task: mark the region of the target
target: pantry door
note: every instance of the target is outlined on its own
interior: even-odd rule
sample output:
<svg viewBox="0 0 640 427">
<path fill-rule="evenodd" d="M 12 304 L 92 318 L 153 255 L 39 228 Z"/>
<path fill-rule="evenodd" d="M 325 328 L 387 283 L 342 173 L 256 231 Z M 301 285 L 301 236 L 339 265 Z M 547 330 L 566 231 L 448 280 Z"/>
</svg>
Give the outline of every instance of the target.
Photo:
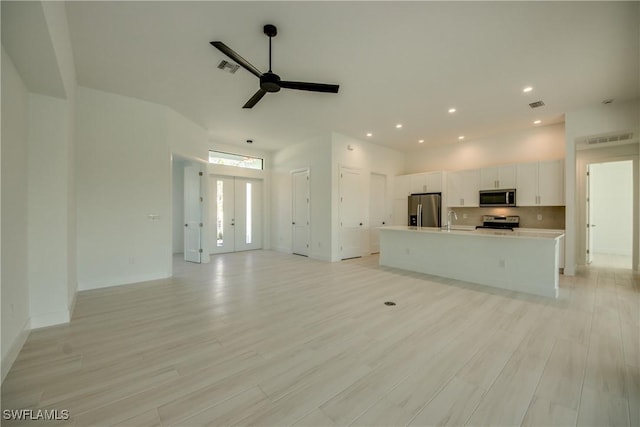
<svg viewBox="0 0 640 427">
<path fill-rule="evenodd" d="M 310 223 L 309 194 L 309 169 L 297 171 L 292 172 L 292 250 L 293 254 L 308 256 L 310 243 Z"/>
<path fill-rule="evenodd" d="M 369 220 L 370 225 L 369 229 L 370 239 L 370 253 L 380 253 L 379 234 L 378 226 L 379 227 L 386 225 L 386 175 L 372 173 L 370 181 Z"/>
<path fill-rule="evenodd" d="M 366 202 L 363 196 L 363 182 L 361 171 L 356 169 L 341 167 L 340 174 L 340 259 L 346 259 L 360 257 L 364 254 L 364 229 Z"/>
</svg>

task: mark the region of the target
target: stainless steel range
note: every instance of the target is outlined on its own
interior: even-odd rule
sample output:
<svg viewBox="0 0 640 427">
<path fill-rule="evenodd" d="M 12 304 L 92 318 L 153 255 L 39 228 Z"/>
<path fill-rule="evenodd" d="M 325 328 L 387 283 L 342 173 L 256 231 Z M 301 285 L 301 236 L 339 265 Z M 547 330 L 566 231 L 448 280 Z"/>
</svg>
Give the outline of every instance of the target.
<svg viewBox="0 0 640 427">
<path fill-rule="evenodd" d="M 476 226 L 476 229 L 495 229 L 513 231 L 513 229 L 519 227 L 519 216 L 502 216 L 484 215 L 483 218 L 483 225 L 479 226 Z"/>
</svg>

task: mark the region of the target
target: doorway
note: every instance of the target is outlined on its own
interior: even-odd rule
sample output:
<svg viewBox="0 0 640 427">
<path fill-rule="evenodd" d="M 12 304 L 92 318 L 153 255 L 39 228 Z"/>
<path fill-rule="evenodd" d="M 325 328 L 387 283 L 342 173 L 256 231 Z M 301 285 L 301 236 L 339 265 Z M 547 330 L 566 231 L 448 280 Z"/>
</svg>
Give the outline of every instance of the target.
<svg viewBox="0 0 640 427">
<path fill-rule="evenodd" d="M 309 169 L 304 169 L 292 172 L 292 253 L 297 255 L 308 256 L 310 243 L 310 218 Z"/>
<path fill-rule="evenodd" d="M 224 253 L 258 249 L 262 249 L 262 180 L 240 177 L 211 175 L 209 184 L 210 200 L 212 204 L 210 210 L 210 231 L 211 253 Z"/>
<path fill-rule="evenodd" d="M 587 264 L 596 267 L 619 268 L 632 269 L 633 237 L 633 163 L 630 159 L 622 161 L 613 161 L 587 164 L 586 198 L 587 228 L 586 236 Z"/>
</svg>

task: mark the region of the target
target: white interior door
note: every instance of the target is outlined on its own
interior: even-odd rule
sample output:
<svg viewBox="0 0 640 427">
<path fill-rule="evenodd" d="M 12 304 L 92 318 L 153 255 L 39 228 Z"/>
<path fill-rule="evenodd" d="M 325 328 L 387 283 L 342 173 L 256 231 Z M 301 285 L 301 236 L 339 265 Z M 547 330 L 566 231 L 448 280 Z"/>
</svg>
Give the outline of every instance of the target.
<svg viewBox="0 0 640 427">
<path fill-rule="evenodd" d="M 309 256 L 310 234 L 310 208 L 309 201 L 310 197 L 309 192 L 309 170 L 292 172 L 292 253 L 300 255 Z"/>
<path fill-rule="evenodd" d="M 586 225 L 587 228 L 586 233 L 586 260 L 587 264 L 591 264 L 593 259 L 593 251 L 591 247 L 592 245 L 593 239 L 591 222 L 593 218 L 592 205 L 591 185 L 590 184 L 591 174 L 590 165 L 587 165 L 586 190 L 587 197 L 586 220 L 587 224 Z"/>
<path fill-rule="evenodd" d="M 362 188 L 362 176 L 359 170 L 341 167 L 340 178 L 340 229 L 341 251 L 341 259 L 348 259 L 362 256 L 364 252 L 364 232 L 365 206 Z"/>
<path fill-rule="evenodd" d="M 201 233 L 202 229 L 201 182 L 201 173 L 198 167 L 194 166 L 186 166 L 184 169 L 184 214 L 185 222 L 184 245 L 184 260 L 190 262 L 201 263 Z"/>
<path fill-rule="evenodd" d="M 369 215 L 370 253 L 377 253 L 380 251 L 379 236 L 379 232 L 378 227 L 386 225 L 386 176 L 381 174 L 372 173 L 370 183 L 370 201 L 369 205 L 370 213 Z"/>
<path fill-rule="evenodd" d="M 210 199 L 215 201 L 215 206 L 210 210 L 211 214 L 210 220 L 212 233 L 211 241 L 215 243 L 211 253 L 224 253 L 262 248 L 262 180 L 224 176 L 212 176 L 210 186 L 211 195 Z"/>
</svg>

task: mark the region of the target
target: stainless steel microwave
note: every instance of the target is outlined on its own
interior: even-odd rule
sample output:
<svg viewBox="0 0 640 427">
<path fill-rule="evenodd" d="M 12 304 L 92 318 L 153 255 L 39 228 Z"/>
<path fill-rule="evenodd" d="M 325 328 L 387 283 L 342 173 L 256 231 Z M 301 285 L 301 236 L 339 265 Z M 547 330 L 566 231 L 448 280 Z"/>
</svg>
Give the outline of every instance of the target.
<svg viewBox="0 0 640 427">
<path fill-rule="evenodd" d="M 485 190 L 479 192 L 479 207 L 501 207 L 516 206 L 516 189 L 504 189 L 502 190 Z"/>
</svg>

